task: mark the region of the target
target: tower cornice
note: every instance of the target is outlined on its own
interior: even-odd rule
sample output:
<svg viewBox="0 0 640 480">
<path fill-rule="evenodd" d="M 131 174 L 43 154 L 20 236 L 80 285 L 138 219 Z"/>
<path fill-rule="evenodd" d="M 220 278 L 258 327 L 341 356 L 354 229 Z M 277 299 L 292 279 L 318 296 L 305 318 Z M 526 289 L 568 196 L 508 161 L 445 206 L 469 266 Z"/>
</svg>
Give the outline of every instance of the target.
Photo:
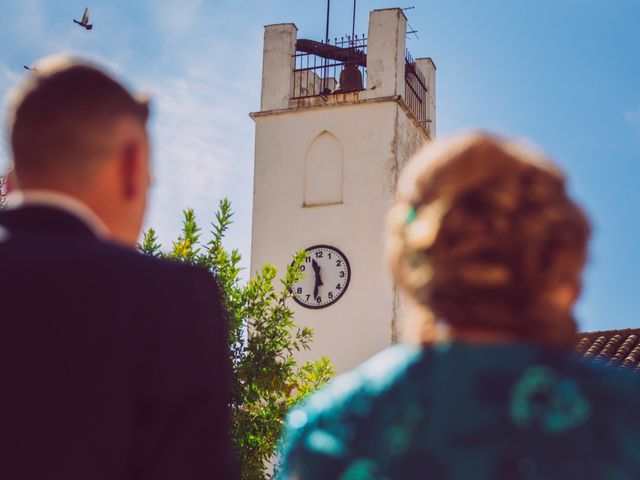
<svg viewBox="0 0 640 480">
<path fill-rule="evenodd" d="M 359 91 L 341 94 L 332 94 L 325 99 L 321 97 L 311 97 L 300 99 L 290 101 L 290 105 L 296 103 L 288 108 L 253 112 L 249 113 L 250 118 L 254 119 L 276 115 L 281 115 L 330 108 L 335 108 L 366 104 L 381 103 L 389 103 L 393 102 L 398 104 L 415 126 L 423 132 L 428 140 L 433 140 L 426 125 L 419 122 L 405 101 L 403 97 L 399 95 L 395 95 L 383 97 L 361 98 L 358 95 Z"/>
</svg>

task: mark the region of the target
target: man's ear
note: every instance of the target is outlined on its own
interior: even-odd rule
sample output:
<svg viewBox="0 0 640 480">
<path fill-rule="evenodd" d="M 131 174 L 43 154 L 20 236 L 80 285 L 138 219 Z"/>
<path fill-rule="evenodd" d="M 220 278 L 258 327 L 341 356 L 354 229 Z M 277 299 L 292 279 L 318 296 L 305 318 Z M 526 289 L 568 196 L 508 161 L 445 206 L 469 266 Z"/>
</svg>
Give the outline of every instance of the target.
<svg viewBox="0 0 640 480">
<path fill-rule="evenodd" d="M 139 176 L 142 172 L 141 145 L 137 142 L 131 141 L 124 146 L 121 153 L 121 171 L 122 185 L 124 198 L 128 200 L 134 198 L 141 193 L 139 191 L 140 187 Z"/>
</svg>

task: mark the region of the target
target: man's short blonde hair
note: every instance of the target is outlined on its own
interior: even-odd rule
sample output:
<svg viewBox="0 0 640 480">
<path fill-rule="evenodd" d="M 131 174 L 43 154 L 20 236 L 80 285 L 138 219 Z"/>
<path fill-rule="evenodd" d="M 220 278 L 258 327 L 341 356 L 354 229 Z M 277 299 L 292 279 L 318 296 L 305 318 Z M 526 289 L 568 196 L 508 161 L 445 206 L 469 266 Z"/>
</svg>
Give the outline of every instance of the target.
<svg viewBox="0 0 640 480">
<path fill-rule="evenodd" d="M 137 119 L 144 125 L 147 120 L 149 111 L 147 102 L 136 98 L 117 81 L 97 67 L 82 61 L 60 57 L 41 62 L 16 92 L 10 102 L 8 117 L 9 134 L 16 172 L 19 178 L 26 178 L 32 175 L 53 175 L 84 172 L 91 167 L 92 163 L 109 143 L 107 137 L 110 129 L 117 120 L 127 116 Z"/>
</svg>

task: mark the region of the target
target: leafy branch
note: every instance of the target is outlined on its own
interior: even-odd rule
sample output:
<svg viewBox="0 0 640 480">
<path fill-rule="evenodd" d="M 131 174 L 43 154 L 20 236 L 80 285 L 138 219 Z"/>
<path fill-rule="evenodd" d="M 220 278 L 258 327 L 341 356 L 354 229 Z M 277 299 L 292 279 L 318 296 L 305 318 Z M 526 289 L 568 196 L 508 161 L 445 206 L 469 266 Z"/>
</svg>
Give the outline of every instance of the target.
<svg viewBox="0 0 640 480">
<path fill-rule="evenodd" d="M 204 267 L 216 278 L 220 288 L 229 326 L 229 345 L 233 371 L 232 398 L 232 435 L 235 451 L 242 470 L 242 478 L 251 480 L 269 478 L 268 462 L 274 455 L 286 412 L 299 400 L 327 382 L 335 374 L 334 367 L 326 357 L 299 365 L 295 356 L 297 352 L 309 349 L 313 339 L 313 330 L 296 326 L 292 309 L 293 285 L 303 277 L 301 267 L 305 257 L 305 251 L 297 252 L 280 281 L 280 288 L 276 290 L 277 269 L 271 265 L 264 265 L 248 282 L 241 279 L 240 254 L 237 249 L 228 251 L 223 244 L 226 233 L 234 221 L 230 201 L 222 199 L 211 223 L 211 240 L 203 245 L 201 232 L 192 209 L 184 210 L 181 234 L 168 252 L 163 252 L 155 231 L 149 228 L 138 248 L 147 255 L 168 258 Z"/>
</svg>

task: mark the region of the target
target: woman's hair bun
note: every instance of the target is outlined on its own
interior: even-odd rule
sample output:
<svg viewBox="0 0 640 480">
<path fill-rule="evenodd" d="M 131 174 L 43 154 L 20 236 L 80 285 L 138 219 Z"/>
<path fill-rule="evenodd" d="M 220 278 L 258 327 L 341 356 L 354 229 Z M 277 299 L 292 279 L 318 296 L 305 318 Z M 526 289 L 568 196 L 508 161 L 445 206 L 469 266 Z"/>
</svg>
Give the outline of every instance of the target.
<svg viewBox="0 0 640 480">
<path fill-rule="evenodd" d="M 541 153 L 527 145 L 481 133 L 470 133 L 429 144 L 411 160 L 400 177 L 396 201 L 388 217 L 388 257 L 395 277 L 414 303 L 425 310 L 423 318 L 443 320 L 452 326 L 470 326 L 501 331 L 520 338 L 552 344 L 565 344 L 572 341 L 576 330 L 574 319 L 560 318 L 549 306 L 548 295 L 556 286 L 571 284 L 579 290 L 581 272 L 585 262 L 590 229 L 586 215 L 568 195 L 564 175 Z M 421 331 L 432 332 L 433 328 L 424 325 Z"/>
</svg>

